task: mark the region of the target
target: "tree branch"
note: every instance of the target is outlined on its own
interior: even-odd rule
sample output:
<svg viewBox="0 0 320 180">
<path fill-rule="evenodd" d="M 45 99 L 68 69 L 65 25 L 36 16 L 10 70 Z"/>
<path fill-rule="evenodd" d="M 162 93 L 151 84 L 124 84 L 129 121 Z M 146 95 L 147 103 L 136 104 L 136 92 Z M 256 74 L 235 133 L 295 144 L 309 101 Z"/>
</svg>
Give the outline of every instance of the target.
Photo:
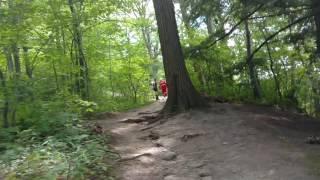
<svg viewBox="0 0 320 180">
<path fill-rule="evenodd" d="M 275 37 L 280 33 L 286 30 L 294 25 L 299 23 L 304 20 L 312 17 L 313 15 L 314 14 L 311 14 L 307 15 L 298 19 L 297 19 L 286 26 L 282 28 L 273 34 L 266 38 L 264 42 L 257 47 L 252 53 L 250 56 L 250 58 L 254 58 L 252 57 L 265 45 L 271 40 Z"/>
<path fill-rule="evenodd" d="M 217 42 L 222 40 L 233 33 L 238 27 L 240 25 L 246 20 L 254 14 L 264 6 L 264 4 L 263 4 L 259 6 L 250 13 L 248 14 L 244 17 L 235 25 L 226 33 L 225 34 L 214 41 L 210 43 L 207 42 L 209 41 L 210 41 L 214 38 L 216 34 L 213 34 L 208 37 L 208 41 L 207 39 L 206 42 L 200 44 L 203 44 L 201 45 L 199 46 L 204 46 L 201 48 L 208 48 L 212 46 L 217 43 Z M 205 44 L 206 44 L 208 45 L 202 45 Z"/>
</svg>

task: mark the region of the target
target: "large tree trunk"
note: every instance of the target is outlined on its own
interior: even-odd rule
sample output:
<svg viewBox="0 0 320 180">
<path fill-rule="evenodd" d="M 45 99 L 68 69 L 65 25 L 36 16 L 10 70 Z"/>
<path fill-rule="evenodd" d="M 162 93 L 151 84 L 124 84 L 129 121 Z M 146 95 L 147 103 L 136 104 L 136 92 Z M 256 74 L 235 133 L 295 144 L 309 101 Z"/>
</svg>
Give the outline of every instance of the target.
<svg viewBox="0 0 320 180">
<path fill-rule="evenodd" d="M 249 74 L 251 85 L 253 89 L 253 93 L 255 98 L 258 99 L 262 98 L 261 97 L 261 92 L 260 88 L 256 71 L 254 61 L 253 63 L 252 49 L 251 34 L 249 26 L 248 20 L 246 20 L 244 21 L 245 25 L 246 40 L 247 56 L 247 63 L 249 70 Z"/>
<path fill-rule="evenodd" d="M 172 0 L 153 0 L 156 16 L 158 26 L 158 30 L 161 46 L 166 77 L 168 85 L 168 99 L 164 108 L 164 113 L 167 113 L 186 110 L 195 107 L 204 106 L 205 102 L 200 95 L 196 90 L 193 85 L 191 81 L 186 68 L 184 59 L 179 38 L 175 16 L 174 7 Z"/>
</svg>

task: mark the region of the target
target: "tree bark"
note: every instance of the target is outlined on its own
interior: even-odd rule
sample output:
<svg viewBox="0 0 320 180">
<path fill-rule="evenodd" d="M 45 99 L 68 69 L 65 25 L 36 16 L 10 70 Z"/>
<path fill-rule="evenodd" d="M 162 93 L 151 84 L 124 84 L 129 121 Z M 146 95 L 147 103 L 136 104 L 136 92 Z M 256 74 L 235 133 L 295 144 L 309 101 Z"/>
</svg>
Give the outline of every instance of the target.
<svg viewBox="0 0 320 180">
<path fill-rule="evenodd" d="M 5 100 L 4 99 L 3 115 L 3 128 L 9 128 L 9 121 L 8 117 L 9 113 L 9 105 L 8 94 L 6 85 L 6 81 L 3 73 L 0 69 L 0 77 L 1 85 L 2 87 Z"/>
<path fill-rule="evenodd" d="M 251 34 L 249 26 L 248 20 L 246 20 L 244 21 L 245 25 L 246 40 L 247 56 L 247 63 L 249 70 L 249 74 L 251 85 L 253 89 L 254 98 L 259 99 L 261 98 L 261 92 L 260 88 L 256 71 L 254 62 L 253 62 L 252 49 Z"/>
<path fill-rule="evenodd" d="M 12 56 L 11 51 L 11 49 L 6 47 L 4 49 L 5 57 L 6 55 L 7 67 L 10 74 L 13 74 L 14 70 L 14 65 Z"/>
<path fill-rule="evenodd" d="M 275 88 L 281 102 L 282 98 L 282 95 L 280 87 L 280 81 L 279 81 L 277 73 L 275 72 L 274 65 L 274 61 L 271 53 L 271 49 L 269 45 L 269 44 L 268 42 L 266 46 L 267 46 L 268 55 L 270 60 L 270 69 L 272 73 L 274 80 L 275 84 Z"/>
<path fill-rule="evenodd" d="M 89 77 L 88 68 L 83 48 L 82 34 L 80 24 L 80 18 L 74 3 L 73 0 L 68 0 L 68 2 L 72 17 L 73 31 L 73 37 L 76 54 L 76 63 L 79 67 L 79 74 L 77 78 L 76 85 L 78 93 L 80 94 L 83 99 L 89 99 Z"/>
<path fill-rule="evenodd" d="M 205 18 L 205 22 L 207 26 L 207 30 L 209 35 L 212 35 L 214 32 L 213 20 L 211 15 L 207 15 Z"/>
<path fill-rule="evenodd" d="M 33 78 L 32 69 L 30 62 L 28 51 L 29 50 L 28 47 L 23 47 L 23 57 L 25 65 L 25 67 L 26 75 L 31 79 Z"/>
<path fill-rule="evenodd" d="M 313 0 L 312 3 L 312 10 L 314 15 L 314 19 L 316 27 L 316 43 L 317 47 L 316 52 L 316 57 L 319 58 L 320 58 L 320 1 L 318 0 Z"/>
<path fill-rule="evenodd" d="M 315 34 L 316 38 L 316 44 L 315 61 L 314 59 L 315 64 L 314 65 L 318 68 L 313 68 L 314 73 L 317 73 L 318 71 L 314 69 L 318 69 L 319 68 L 320 52 L 320 1 L 318 0 L 312 0 L 312 13 L 313 13 L 316 30 Z M 311 80 L 313 81 L 312 85 L 312 89 L 314 96 L 314 107 L 316 116 L 320 116 L 320 89 L 319 91 L 320 85 L 320 81 L 319 76 L 310 76 L 312 77 Z M 312 65 L 313 63 L 313 62 L 311 63 Z"/>
<path fill-rule="evenodd" d="M 161 45 L 162 54 L 166 77 L 168 85 L 168 99 L 165 106 L 163 110 L 164 113 L 168 113 L 187 110 L 191 108 L 197 107 L 206 105 L 204 101 L 200 95 L 196 90 L 193 85 L 191 81 L 186 68 L 184 59 L 179 38 L 175 16 L 174 5 L 172 0 L 153 0 L 158 27 L 158 31 Z"/>
<path fill-rule="evenodd" d="M 21 71 L 20 58 L 19 49 L 16 43 L 15 42 L 12 46 L 12 53 L 14 61 L 15 71 L 17 79 L 18 78 L 20 77 Z"/>
</svg>

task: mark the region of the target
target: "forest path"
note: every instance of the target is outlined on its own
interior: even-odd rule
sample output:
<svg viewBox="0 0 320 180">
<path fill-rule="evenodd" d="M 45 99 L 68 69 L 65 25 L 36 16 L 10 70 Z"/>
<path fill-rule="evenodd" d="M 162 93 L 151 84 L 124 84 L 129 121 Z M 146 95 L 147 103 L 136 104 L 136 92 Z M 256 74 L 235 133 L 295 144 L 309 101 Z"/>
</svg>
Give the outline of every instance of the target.
<svg viewBox="0 0 320 180">
<path fill-rule="evenodd" d="M 133 118 L 142 117 L 141 113 L 148 113 L 160 110 L 164 103 L 157 102 L 144 108 L 133 110 L 99 122 L 112 137 L 111 145 L 121 155 L 122 160 L 116 163 L 116 174 L 118 180 L 316 180 L 320 179 L 316 172 L 320 172 L 320 166 L 316 166 L 317 159 L 320 163 L 320 146 L 304 144 L 304 139 L 308 136 L 320 131 L 320 124 L 314 120 L 298 115 L 276 111 L 272 108 L 246 105 L 220 104 L 213 104 L 211 108 L 203 110 L 195 110 L 177 115 L 163 121 L 157 122 L 153 128 L 144 131 L 140 130 L 149 126 L 144 123 L 123 123 L 123 118 Z"/>
</svg>

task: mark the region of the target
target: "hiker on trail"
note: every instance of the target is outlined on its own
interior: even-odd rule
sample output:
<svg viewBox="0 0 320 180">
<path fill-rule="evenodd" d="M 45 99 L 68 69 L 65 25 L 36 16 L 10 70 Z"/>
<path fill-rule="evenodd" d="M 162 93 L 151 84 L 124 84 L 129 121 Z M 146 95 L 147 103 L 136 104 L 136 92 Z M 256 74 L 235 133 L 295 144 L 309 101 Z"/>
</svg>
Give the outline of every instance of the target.
<svg viewBox="0 0 320 180">
<path fill-rule="evenodd" d="M 158 87 L 156 79 L 154 79 L 153 83 L 152 81 L 152 86 L 153 90 L 155 93 L 156 100 L 159 100 L 158 89 Z"/>
<path fill-rule="evenodd" d="M 160 88 L 164 97 L 167 97 L 168 93 L 168 91 L 167 84 L 165 80 L 160 80 Z"/>
</svg>

